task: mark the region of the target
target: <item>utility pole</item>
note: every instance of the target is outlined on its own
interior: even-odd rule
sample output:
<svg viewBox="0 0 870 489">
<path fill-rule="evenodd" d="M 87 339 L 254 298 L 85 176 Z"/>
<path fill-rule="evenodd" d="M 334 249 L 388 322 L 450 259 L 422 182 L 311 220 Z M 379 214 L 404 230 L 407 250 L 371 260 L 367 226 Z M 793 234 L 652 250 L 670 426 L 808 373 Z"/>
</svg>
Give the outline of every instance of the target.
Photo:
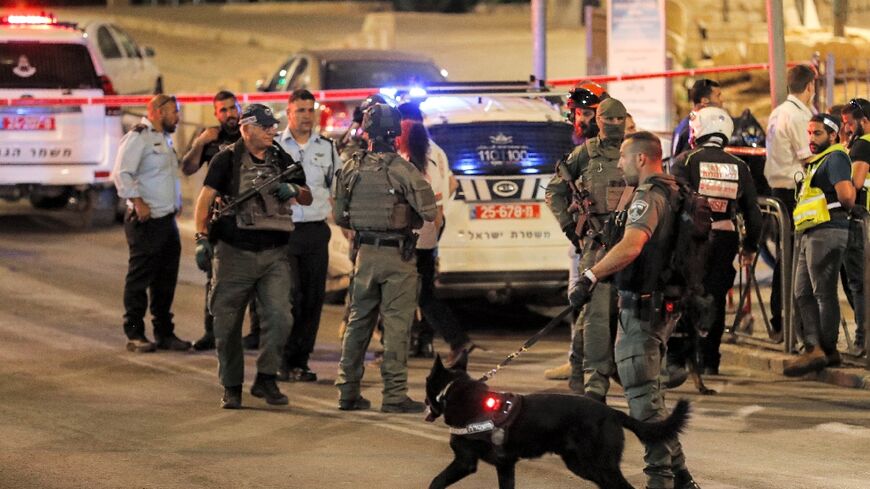
<svg viewBox="0 0 870 489">
<path fill-rule="evenodd" d="M 787 95 L 786 86 L 786 72 L 783 5 L 783 0 L 766 0 L 766 4 L 768 23 L 768 46 L 771 102 L 773 108 L 786 100 Z"/>
<path fill-rule="evenodd" d="M 838 37 L 843 37 L 845 34 L 845 26 L 847 19 L 848 0 L 833 0 L 833 15 L 834 35 Z"/>
<path fill-rule="evenodd" d="M 537 83 L 541 83 L 547 79 L 546 68 L 546 57 L 547 53 L 546 38 L 546 16 L 547 18 L 546 4 L 547 0 L 532 0 L 531 9 L 532 16 L 531 20 L 532 24 L 533 48 L 533 75 Z"/>
</svg>

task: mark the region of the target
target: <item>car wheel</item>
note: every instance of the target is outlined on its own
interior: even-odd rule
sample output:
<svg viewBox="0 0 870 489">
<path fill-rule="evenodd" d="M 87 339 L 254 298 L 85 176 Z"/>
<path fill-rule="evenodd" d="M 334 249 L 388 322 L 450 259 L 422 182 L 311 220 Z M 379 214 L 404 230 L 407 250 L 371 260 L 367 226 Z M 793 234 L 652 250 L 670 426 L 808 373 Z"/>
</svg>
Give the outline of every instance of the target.
<svg viewBox="0 0 870 489">
<path fill-rule="evenodd" d="M 119 198 L 114 188 L 105 188 L 101 189 L 92 189 L 86 192 L 85 197 L 87 201 L 82 212 L 82 224 L 84 228 L 99 227 L 107 227 L 118 222 L 118 207 Z"/>
</svg>

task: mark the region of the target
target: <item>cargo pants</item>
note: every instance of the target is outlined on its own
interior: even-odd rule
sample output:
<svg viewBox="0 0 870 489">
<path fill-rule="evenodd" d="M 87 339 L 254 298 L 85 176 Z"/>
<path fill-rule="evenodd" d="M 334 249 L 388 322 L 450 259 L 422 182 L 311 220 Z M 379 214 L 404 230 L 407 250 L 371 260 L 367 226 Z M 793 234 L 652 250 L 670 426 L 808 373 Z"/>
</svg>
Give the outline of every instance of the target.
<svg viewBox="0 0 870 489">
<path fill-rule="evenodd" d="M 651 422 L 665 419 L 669 415 L 665 404 L 664 389 L 660 382 L 662 362 L 667 349 L 667 340 L 672 328 L 668 328 L 662 320 L 651 320 L 652 314 L 641 314 L 641 305 L 636 302 L 637 297 L 633 294 L 620 291 L 620 317 L 615 348 L 616 365 L 622 382 L 631 417 L 644 422 Z M 672 489 L 674 485 L 674 473 L 685 469 L 685 459 L 679 439 L 670 441 L 646 444 L 644 458 L 646 464 L 644 471 L 647 476 L 647 489 Z"/>
<path fill-rule="evenodd" d="M 350 291 L 350 310 L 347 328 L 344 335 L 338 374 L 335 384 L 339 389 L 340 400 L 354 400 L 360 397 L 360 383 L 364 373 L 364 356 L 379 314 L 383 318 L 384 331 L 383 335 L 384 357 L 381 366 L 381 374 L 383 381 L 383 404 L 398 404 L 407 397 L 407 367 L 409 332 L 416 308 L 419 283 L 415 257 L 408 261 L 403 261 L 398 247 L 361 244 L 357 256 L 353 280 Z"/>
<path fill-rule="evenodd" d="M 241 386 L 244 379 L 244 352 L 242 342 L 242 326 L 245 309 L 254 294 L 258 303 L 261 328 L 260 352 L 257 361 L 257 372 L 263 374 L 275 376 L 280 365 L 282 352 L 293 324 L 292 307 L 292 283 L 286 246 L 260 251 L 250 251 L 239 249 L 221 241 L 216 244 L 213 265 L 212 286 L 209 299 L 209 308 L 214 318 L 214 331 L 219 363 L 219 377 L 222 385 L 226 387 Z"/>
<path fill-rule="evenodd" d="M 577 347 L 582 348 L 582 354 L 572 356 L 572 379 L 577 371 L 575 366 L 578 356 L 582 362 L 582 369 L 586 377 L 584 390 L 606 397 L 610 384 L 610 378 L 616 370 L 613 358 L 613 351 L 615 324 L 615 291 L 610 283 L 599 283 L 593 291 L 590 302 L 582 309 L 580 319 L 574 324 L 580 331 L 574 333 L 575 338 L 578 333 L 583 336 L 580 342 L 572 341 L 572 348 Z M 581 272 L 593 266 L 603 255 L 603 249 L 588 238 L 584 240 L 584 252 L 579 261 L 578 271 Z"/>
</svg>

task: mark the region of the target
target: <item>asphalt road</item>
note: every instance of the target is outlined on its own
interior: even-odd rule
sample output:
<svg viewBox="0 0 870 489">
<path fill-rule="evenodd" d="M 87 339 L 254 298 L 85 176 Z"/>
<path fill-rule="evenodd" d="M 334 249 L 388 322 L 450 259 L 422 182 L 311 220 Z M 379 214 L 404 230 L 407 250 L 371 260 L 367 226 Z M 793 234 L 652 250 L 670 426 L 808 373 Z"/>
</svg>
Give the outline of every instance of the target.
<svg viewBox="0 0 870 489">
<path fill-rule="evenodd" d="M 217 407 L 221 392 L 216 376 L 216 358 L 211 353 L 161 353 L 138 355 L 125 352 L 121 323 L 121 295 L 128 251 L 120 227 L 86 232 L 76 228 L 74 218 L 61 214 L 15 215 L 16 209 L 3 208 L 0 214 L 0 488 L 314 488 L 337 487 L 405 488 L 424 487 L 452 459 L 443 423 L 426 424 L 419 415 L 386 415 L 378 412 L 346 413 L 336 410 L 335 373 L 339 350 L 336 332 L 342 307 L 326 305 L 313 366 L 321 378 L 317 384 L 281 384 L 290 399 L 289 407 L 273 408 L 245 394 L 243 411 L 223 411 Z M 707 380 L 721 394 L 703 398 L 684 386 L 669 396 L 671 402 L 683 396 L 693 400 L 694 416 L 683 441 L 691 470 L 705 489 L 866 488 L 870 448 L 870 393 L 724 367 L 722 376 Z M 494 307 L 468 302 L 461 314 L 474 339 L 489 350 L 472 354 L 472 373 L 487 371 L 548 320 L 519 306 Z M 567 328 L 559 329 L 495 377 L 490 385 L 499 390 L 569 392 L 565 384 L 542 380 L 542 370 L 562 363 L 568 338 Z M 182 268 L 175 306 L 178 335 L 192 340 L 201 333 L 204 277 L 194 267 L 190 237 L 183 234 Z M 518 465 L 517 486 L 529 488 L 593 487 L 570 474 L 557 457 L 550 456 Z M 643 488 L 642 446 L 628 433 L 623 468 L 630 483 Z M 421 400 L 429 359 L 410 360 L 411 396 Z M 478 473 L 455 486 L 462 488 L 495 488 L 495 470 L 482 464 Z M 363 394 L 380 406 L 379 372 L 367 369 Z M 618 390 L 608 398 L 611 405 L 624 410 L 626 405 Z M 248 386 L 254 375 L 254 354 L 247 355 Z"/>
</svg>

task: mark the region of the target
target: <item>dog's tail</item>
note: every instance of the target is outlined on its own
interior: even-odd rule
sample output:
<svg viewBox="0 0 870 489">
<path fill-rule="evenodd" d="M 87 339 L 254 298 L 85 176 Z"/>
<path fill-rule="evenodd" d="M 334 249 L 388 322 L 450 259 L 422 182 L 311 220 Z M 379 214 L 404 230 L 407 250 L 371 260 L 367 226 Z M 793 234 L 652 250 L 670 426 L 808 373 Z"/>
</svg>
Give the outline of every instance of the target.
<svg viewBox="0 0 870 489">
<path fill-rule="evenodd" d="M 663 420 L 654 422 L 644 422 L 637 420 L 622 412 L 618 411 L 622 416 L 622 423 L 625 428 L 633 432 L 641 442 L 647 443 L 664 441 L 669 440 L 674 438 L 684 430 L 690 417 L 690 403 L 685 399 L 681 399 L 667 418 Z"/>
</svg>

